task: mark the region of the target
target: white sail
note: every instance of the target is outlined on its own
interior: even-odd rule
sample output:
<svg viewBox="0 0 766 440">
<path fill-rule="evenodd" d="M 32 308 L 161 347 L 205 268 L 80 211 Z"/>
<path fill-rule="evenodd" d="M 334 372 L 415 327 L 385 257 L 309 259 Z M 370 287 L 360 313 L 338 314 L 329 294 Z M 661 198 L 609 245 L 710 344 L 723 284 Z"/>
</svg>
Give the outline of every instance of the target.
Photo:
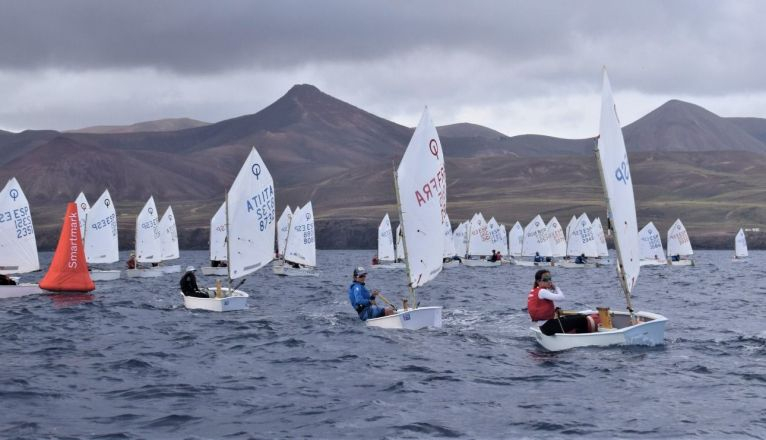
<svg viewBox="0 0 766 440">
<path fill-rule="evenodd" d="M 739 258 L 743 258 L 748 256 L 748 250 L 744 231 L 740 228 L 735 238 L 735 256 Z"/>
<path fill-rule="evenodd" d="M 180 257 L 178 240 L 177 235 L 176 221 L 171 207 L 169 206 L 166 210 L 161 219 L 159 225 L 161 239 L 162 255 L 162 261 L 177 259 Z"/>
<path fill-rule="evenodd" d="M 692 247 L 686 229 L 680 219 L 677 219 L 668 231 L 667 236 L 667 247 L 669 256 L 673 256 L 677 255 L 682 256 L 688 256 L 693 254 Z"/>
<path fill-rule="evenodd" d="M 272 176 L 257 151 L 253 148 L 238 174 L 227 195 L 227 215 L 230 277 L 233 279 L 245 276 L 259 269 L 270 262 L 274 255 L 273 249 L 276 229 L 275 198 Z"/>
<path fill-rule="evenodd" d="M 551 247 L 551 256 L 556 257 L 562 257 L 566 255 L 567 247 L 563 229 L 557 219 L 554 216 L 548 223 L 548 235 Z"/>
<path fill-rule="evenodd" d="M 443 257 L 450 258 L 456 255 L 456 251 L 455 244 L 450 221 L 448 215 L 445 213 L 443 225 L 444 241 L 444 250 Z"/>
<path fill-rule="evenodd" d="M 646 226 L 639 231 L 640 247 L 640 258 L 643 260 L 665 260 L 666 258 L 659 232 L 653 223 L 649 222 Z"/>
<path fill-rule="evenodd" d="M 277 242 L 278 256 L 283 257 L 285 252 L 285 246 L 288 234 L 288 230 L 293 213 L 288 204 L 285 208 L 278 220 L 277 225 Z"/>
<path fill-rule="evenodd" d="M 393 232 L 388 213 L 386 213 L 378 228 L 378 254 L 377 254 L 379 261 L 394 261 L 396 257 L 395 252 L 393 238 Z"/>
<path fill-rule="evenodd" d="M 224 202 L 219 208 L 211 219 L 210 226 L 210 261 L 227 261 L 226 234 L 226 205 Z"/>
<path fill-rule="evenodd" d="M 640 269 L 640 260 L 635 203 L 629 163 L 620 123 L 617 114 L 606 69 L 604 69 L 600 124 L 600 132 L 596 150 L 607 202 L 608 211 L 612 214 L 610 220 L 619 262 L 617 266 L 622 284 L 628 296 L 636 283 Z"/>
<path fill-rule="evenodd" d="M 423 285 L 438 275 L 442 269 L 442 260 L 444 252 L 443 224 L 446 213 L 447 192 L 443 150 L 435 127 L 426 108 L 402 158 L 396 173 L 397 188 L 405 246 L 410 288 L 415 288 Z"/>
<path fill-rule="evenodd" d="M 461 257 L 465 256 L 467 253 L 467 235 L 468 223 L 464 222 L 457 226 L 453 232 L 454 247 L 457 255 Z"/>
<path fill-rule="evenodd" d="M 158 215 L 153 196 L 146 202 L 136 219 L 136 241 L 135 245 L 136 261 L 142 263 L 159 263 L 162 259 L 162 251 L 161 234 L 159 228 L 159 224 Z"/>
<path fill-rule="evenodd" d="M 75 201 L 77 207 L 78 215 L 80 226 L 81 237 L 85 237 L 86 227 L 86 223 L 89 212 L 91 207 L 88 202 L 86 197 L 82 191 L 78 196 Z"/>
<path fill-rule="evenodd" d="M 524 240 L 524 229 L 518 221 L 514 225 L 509 232 L 508 240 L 509 244 L 509 255 L 514 257 L 522 255 L 523 244 Z"/>
<path fill-rule="evenodd" d="M 396 231 L 396 244 L 395 242 L 396 250 L 396 257 L 397 261 L 403 261 L 406 257 L 403 238 L 402 233 L 401 224 L 398 224 Z"/>
<path fill-rule="evenodd" d="M 493 216 L 487 223 L 487 228 L 490 235 L 491 244 L 491 248 L 496 251 L 500 251 L 501 254 L 505 253 L 504 248 L 506 247 L 504 238 L 505 234 Z"/>
<path fill-rule="evenodd" d="M 26 273 L 40 269 L 34 229 L 29 204 L 16 178 L 11 178 L 0 194 L 0 273 L 4 274 L 15 273 Z"/>
<path fill-rule="evenodd" d="M 83 236 L 86 259 L 89 264 L 106 264 L 115 262 L 119 260 L 119 254 L 117 221 L 115 208 L 112 199 L 108 190 L 105 190 L 94 204 L 88 212 L 87 220 Z M 78 201 L 78 211 L 81 205 Z"/>
<path fill-rule="evenodd" d="M 607 246 L 606 239 L 604 232 L 603 227 L 601 223 L 600 218 L 596 218 L 592 223 L 593 230 L 596 240 L 596 244 L 597 252 L 599 257 L 608 257 L 609 254 Z"/>
<path fill-rule="evenodd" d="M 285 248 L 285 260 L 291 262 L 313 267 L 316 267 L 316 248 L 313 207 L 310 201 L 306 205 L 297 209 L 293 214 L 290 225 L 290 229 Z"/>
<path fill-rule="evenodd" d="M 488 225 L 481 213 L 479 213 L 473 217 L 470 226 L 470 234 L 468 248 L 468 254 L 472 256 L 491 256 L 492 254 L 493 244 Z"/>
<path fill-rule="evenodd" d="M 583 255 L 587 257 L 595 257 L 599 256 L 592 224 L 587 216 L 584 212 L 572 226 L 569 233 L 569 237 L 567 241 L 567 255 L 572 256 L 578 256 Z"/>
<path fill-rule="evenodd" d="M 567 226 L 566 231 L 566 239 L 568 243 L 570 239 L 571 233 L 572 228 L 576 225 L 577 221 L 577 218 L 573 215 Z"/>
<path fill-rule="evenodd" d="M 500 227 L 502 241 L 501 248 L 497 250 L 503 255 L 508 255 L 508 237 L 506 227 L 504 224 L 501 224 Z"/>
<path fill-rule="evenodd" d="M 538 214 L 524 229 L 524 238 L 522 252 L 522 256 L 535 256 L 536 254 L 544 257 L 552 255 L 551 243 L 548 236 L 548 228 L 546 224 Z"/>
</svg>

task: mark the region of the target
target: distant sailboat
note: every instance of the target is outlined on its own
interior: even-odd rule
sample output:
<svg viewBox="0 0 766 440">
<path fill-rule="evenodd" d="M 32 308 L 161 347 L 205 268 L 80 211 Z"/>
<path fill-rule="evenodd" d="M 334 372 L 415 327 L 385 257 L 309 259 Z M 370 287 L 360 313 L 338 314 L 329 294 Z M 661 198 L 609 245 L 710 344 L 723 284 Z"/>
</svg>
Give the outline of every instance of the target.
<svg viewBox="0 0 766 440">
<path fill-rule="evenodd" d="M 524 229 L 521 224 L 517 221 L 511 229 L 508 234 L 508 241 L 509 245 L 508 250 L 508 254 L 511 259 L 511 263 L 515 263 L 516 259 L 522 256 L 523 245 L 524 237 Z"/>
<path fill-rule="evenodd" d="M 159 223 L 159 229 L 161 237 L 162 257 L 162 263 L 178 259 L 180 255 L 176 224 L 176 220 L 171 206 L 168 206 Z M 163 273 L 178 273 L 182 270 L 180 265 L 165 265 L 161 264 L 160 267 Z"/>
<path fill-rule="evenodd" d="M 96 289 L 90 276 L 87 265 L 84 248 L 80 232 L 80 223 L 78 213 L 78 207 L 74 202 L 70 202 L 67 206 L 59 241 L 49 268 L 39 285 L 43 290 L 58 292 L 89 292 Z"/>
<path fill-rule="evenodd" d="M 224 202 L 219 208 L 211 219 L 210 226 L 210 243 L 209 247 L 211 263 L 215 262 L 216 266 L 203 266 L 201 269 L 203 275 L 211 276 L 224 276 L 228 274 L 226 248 L 226 207 Z"/>
<path fill-rule="evenodd" d="M 0 245 L 0 274 L 22 274 L 40 270 L 36 241 L 29 204 L 16 178 L 11 178 L 0 193 Z M 15 285 L 0 285 L 0 299 L 18 297 L 34 294 L 43 293 L 37 284 L 23 283 Z"/>
<path fill-rule="evenodd" d="M 291 218 L 285 246 L 283 259 L 272 266 L 274 274 L 285 276 L 308 276 L 317 277 L 319 273 L 316 268 L 316 245 L 313 207 L 310 201 L 305 205 L 296 209 Z"/>
<path fill-rule="evenodd" d="M 640 245 L 640 266 L 650 266 L 667 265 L 667 261 L 659 232 L 653 223 L 649 222 L 639 233 Z"/>
<path fill-rule="evenodd" d="M 447 189 L 444 167 L 444 154 L 434 125 L 426 108 L 395 174 L 395 184 L 407 264 L 407 280 L 410 293 L 409 307 L 398 311 L 392 315 L 366 320 L 367 326 L 389 328 L 418 329 L 424 327 L 442 327 L 442 307 L 419 307 L 415 293 L 416 289 L 423 286 L 434 278 L 441 272 L 444 252 L 443 222 L 446 213 Z"/>
<path fill-rule="evenodd" d="M 595 260 L 598 255 L 595 236 L 593 232 L 593 226 L 587 214 L 583 213 L 569 229 L 566 254 L 570 259 L 557 263 L 557 266 L 571 268 L 594 268 L 598 266 Z M 590 258 L 594 260 L 587 260 Z"/>
<path fill-rule="evenodd" d="M 248 294 L 231 285 L 234 280 L 244 277 L 266 266 L 274 258 L 275 224 L 275 194 L 272 176 L 254 147 L 239 172 L 226 197 L 226 237 L 228 269 L 228 287 L 208 287 L 207 291 L 216 294 L 211 298 L 199 298 L 182 295 L 185 307 L 189 309 L 201 309 L 218 312 L 240 310 L 247 308 Z"/>
<path fill-rule="evenodd" d="M 119 261 L 119 254 L 117 220 L 115 207 L 108 190 L 105 190 L 93 206 L 89 206 L 85 211 L 87 217 L 84 222 L 85 227 L 82 229 L 82 233 L 87 263 L 91 266 L 91 278 L 95 281 L 107 281 L 120 279 L 121 270 L 96 269 L 91 265 L 98 264 L 110 264 Z M 78 204 L 78 216 L 83 206 L 87 204 L 87 199 Z M 83 225 L 83 218 L 79 220 Z"/>
<path fill-rule="evenodd" d="M 471 220 L 468 229 L 469 232 L 467 257 L 461 261 L 463 265 L 469 267 L 499 267 L 502 261 L 490 261 L 493 247 L 493 241 L 488 224 L 481 213 L 477 213 Z"/>
<path fill-rule="evenodd" d="M 606 238 L 600 218 L 593 219 L 592 226 L 593 230 L 596 241 L 596 247 L 598 255 L 597 260 L 597 265 L 600 266 L 604 265 L 608 265 L 612 263 L 609 257 L 609 253 L 607 245 Z"/>
<path fill-rule="evenodd" d="M 691 257 L 693 252 L 690 240 L 686 228 L 678 218 L 668 231 L 667 236 L 667 253 L 670 264 L 674 266 L 693 266 L 694 262 Z"/>
<path fill-rule="evenodd" d="M 402 269 L 405 267 L 404 263 L 396 263 L 396 251 L 394 245 L 393 233 L 388 212 L 382 220 L 378 229 L 378 239 L 377 264 L 373 264 L 371 268 L 392 269 Z"/>
<path fill-rule="evenodd" d="M 158 215 L 153 196 L 151 196 L 144 206 L 139 214 L 136 218 L 135 247 L 135 254 L 136 268 L 126 270 L 126 276 L 129 278 L 150 278 L 162 276 L 163 272 L 161 268 L 157 266 L 149 267 L 141 267 L 141 265 L 152 264 L 159 264 L 162 260 L 162 246 Z"/>
<path fill-rule="evenodd" d="M 640 269 L 640 255 L 633 185 L 626 150 L 607 75 L 604 68 L 600 129 L 596 151 L 599 168 L 614 235 L 617 253 L 617 275 L 624 292 L 627 305 L 627 312 L 611 311 L 605 308 L 598 311 L 602 318 L 598 332 L 574 334 L 560 333 L 549 336 L 544 335 L 538 327 L 532 327 L 531 331 L 536 340 L 548 350 L 557 351 L 576 347 L 591 346 L 626 345 L 655 345 L 664 343 L 664 331 L 667 320 L 664 316 L 649 312 L 633 312 L 631 294 L 636 284 Z M 596 311 L 588 310 L 580 313 L 590 314 Z"/>
<path fill-rule="evenodd" d="M 745 235 L 744 231 L 741 227 L 735 237 L 735 255 L 734 260 L 739 261 L 745 260 L 748 256 L 748 249 Z"/>
<path fill-rule="evenodd" d="M 462 258 L 467 255 L 468 245 L 468 222 L 463 222 L 457 226 L 453 232 L 453 239 L 455 251 L 457 256 Z"/>
<path fill-rule="evenodd" d="M 548 222 L 548 238 L 550 242 L 551 250 L 550 256 L 556 259 L 566 256 L 567 244 L 563 229 L 555 216 Z"/>
<path fill-rule="evenodd" d="M 284 257 L 290 223 L 292 219 L 293 213 L 288 204 L 285 208 L 279 218 L 277 224 L 277 229 L 276 233 L 277 237 L 277 258 L 281 259 Z"/>
<path fill-rule="evenodd" d="M 450 221 L 449 216 L 445 213 L 443 224 L 444 242 L 444 251 L 443 255 L 444 259 L 443 266 L 444 269 L 460 267 L 460 260 L 452 258 L 457 255 L 456 254 L 455 244 Z"/>
<path fill-rule="evenodd" d="M 402 232 L 401 224 L 398 224 L 396 231 L 396 244 L 395 242 L 396 250 L 396 263 L 404 263 L 407 257 L 403 239 Z"/>
<path fill-rule="evenodd" d="M 529 260 L 515 259 L 513 264 L 524 266 L 551 266 L 551 261 L 534 261 L 534 259 L 543 259 L 552 257 L 551 241 L 549 238 L 549 229 L 546 223 L 542 219 L 538 214 L 524 229 L 523 241 L 521 257 L 533 257 L 532 261 Z"/>
</svg>

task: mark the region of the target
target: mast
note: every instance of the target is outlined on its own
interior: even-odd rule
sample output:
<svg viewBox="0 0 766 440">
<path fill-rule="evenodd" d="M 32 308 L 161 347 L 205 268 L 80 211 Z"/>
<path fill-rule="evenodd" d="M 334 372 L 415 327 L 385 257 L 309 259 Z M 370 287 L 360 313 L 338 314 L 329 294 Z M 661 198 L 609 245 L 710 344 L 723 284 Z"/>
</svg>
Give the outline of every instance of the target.
<svg viewBox="0 0 766 440">
<path fill-rule="evenodd" d="M 415 290 L 410 282 L 411 278 L 410 258 L 407 249 L 407 241 L 405 238 L 405 229 L 403 225 L 403 219 L 402 208 L 399 191 L 397 171 L 394 169 L 394 177 L 395 191 L 397 199 L 397 204 L 402 234 L 402 238 L 404 251 L 407 282 L 411 299 L 412 299 L 411 308 L 416 310 L 417 304 Z"/>
<path fill-rule="evenodd" d="M 616 268 L 618 276 L 626 301 L 628 311 L 633 315 L 633 311 L 630 293 L 622 268 L 622 256 L 620 250 L 619 240 L 614 240 L 617 256 L 617 260 Z M 596 140 L 595 152 L 597 165 L 599 170 L 599 174 L 603 189 L 607 208 L 607 230 L 612 230 L 613 226 L 611 216 L 610 199 L 608 193 L 604 176 L 604 172 L 600 157 L 600 151 L 598 147 L 598 142 L 599 136 Z M 615 237 L 617 233 L 615 230 Z"/>
</svg>

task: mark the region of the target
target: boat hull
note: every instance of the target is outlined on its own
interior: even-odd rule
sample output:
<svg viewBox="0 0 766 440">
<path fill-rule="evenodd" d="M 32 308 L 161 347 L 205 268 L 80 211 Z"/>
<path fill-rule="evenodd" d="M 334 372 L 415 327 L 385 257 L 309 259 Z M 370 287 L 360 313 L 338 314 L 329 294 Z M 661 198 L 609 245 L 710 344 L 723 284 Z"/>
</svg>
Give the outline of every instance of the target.
<svg viewBox="0 0 766 440">
<path fill-rule="evenodd" d="M 127 269 L 125 272 L 127 278 L 148 278 L 161 277 L 165 273 L 158 267 L 153 268 L 135 269 Z"/>
<path fill-rule="evenodd" d="M 119 279 L 121 275 L 121 270 L 90 270 L 90 276 L 93 281 L 110 281 Z"/>
<path fill-rule="evenodd" d="M 692 260 L 680 260 L 678 261 L 670 261 L 669 264 L 673 266 L 694 266 L 694 261 Z"/>
<path fill-rule="evenodd" d="M 23 284 L 11 285 L 0 285 L 0 299 L 13 298 L 36 294 L 40 294 L 44 292 L 43 291 L 38 284 L 22 283 Z"/>
<path fill-rule="evenodd" d="M 463 259 L 462 262 L 463 265 L 469 267 L 497 267 L 501 266 L 501 261 L 496 261 L 492 262 L 487 260 Z"/>
<path fill-rule="evenodd" d="M 442 328 L 442 307 L 435 307 L 420 307 L 416 309 L 410 309 L 399 311 L 392 315 L 367 320 L 365 324 L 369 327 L 375 327 L 391 329 L 402 329 L 415 330 L 426 327 Z"/>
<path fill-rule="evenodd" d="M 666 260 L 640 260 L 640 265 L 641 267 L 648 266 L 665 266 L 668 264 Z"/>
<path fill-rule="evenodd" d="M 601 329 L 597 332 L 580 334 L 557 334 L 550 336 L 543 335 L 537 326 L 529 329 L 537 342 L 549 351 L 560 351 L 578 347 L 598 347 L 618 345 L 629 345 L 652 346 L 664 344 L 664 331 L 667 320 L 664 316 L 649 312 L 636 312 L 637 317 L 647 320 L 638 324 L 614 329 Z M 629 314 L 625 312 L 611 312 L 614 319 L 619 317 L 628 318 Z M 589 310 L 580 313 L 584 314 L 596 313 Z"/>
<path fill-rule="evenodd" d="M 235 290 L 229 295 L 230 289 L 226 287 L 221 288 L 223 294 L 223 298 L 201 298 L 185 296 L 181 291 L 180 293 L 184 301 L 184 305 L 187 309 L 198 310 L 206 310 L 216 312 L 222 312 L 243 310 L 248 308 L 247 300 L 249 295 L 243 291 Z M 210 287 L 206 289 L 214 295 L 216 287 Z"/>
<path fill-rule="evenodd" d="M 207 266 L 209 267 L 202 267 L 201 270 L 202 274 L 206 276 L 227 276 L 228 274 L 228 268 L 226 267 L 211 267 Z"/>
<path fill-rule="evenodd" d="M 443 262 L 442 268 L 445 269 L 452 269 L 456 268 L 460 266 L 460 261 L 456 260 L 452 260 L 452 261 L 444 263 Z"/>
<path fill-rule="evenodd" d="M 405 263 L 379 263 L 381 264 L 371 265 L 370 268 L 373 269 L 405 269 Z"/>
<path fill-rule="evenodd" d="M 511 264 L 519 266 L 528 267 L 548 267 L 552 266 L 552 262 L 536 262 L 525 260 L 521 260 L 515 259 L 511 261 Z"/>
<path fill-rule="evenodd" d="M 310 267 L 303 267 L 295 268 L 291 266 L 282 264 L 273 264 L 272 269 L 274 274 L 282 276 L 310 277 L 317 277 L 319 273 L 316 268 Z"/>
<path fill-rule="evenodd" d="M 569 261 L 562 261 L 556 263 L 556 267 L 568 268 L 577 269 L 596 268 L 598 264 L 594 262 L 588 263 L 579 264 Z"/>
<path fill-rule="evenodd" d="M 181 271 L 181 266 L 179 265 L 171 265 L 167 266 L 159 266 L 159 269 L 163 272 L 161 273 L 167 274 L 180 273 Z"/>
</svg>

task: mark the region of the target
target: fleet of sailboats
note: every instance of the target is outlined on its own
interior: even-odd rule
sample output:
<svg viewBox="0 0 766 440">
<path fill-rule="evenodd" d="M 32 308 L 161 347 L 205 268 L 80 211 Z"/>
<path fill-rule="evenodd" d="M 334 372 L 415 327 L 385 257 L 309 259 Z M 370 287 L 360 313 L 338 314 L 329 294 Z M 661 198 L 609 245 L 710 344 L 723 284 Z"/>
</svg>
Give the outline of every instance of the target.
<svg viewBox="0 0 766 440">
<path fill-rule="evenodd" d="M 316 257 L 316 245 L 313 207 L 310 201 L 306 205 L 297 208 L 290 218 L 288 230 L 286 236 L 283 257 L 272 266 L 275 274 L 283 276 L 318 276 Z"/>
</svg>

